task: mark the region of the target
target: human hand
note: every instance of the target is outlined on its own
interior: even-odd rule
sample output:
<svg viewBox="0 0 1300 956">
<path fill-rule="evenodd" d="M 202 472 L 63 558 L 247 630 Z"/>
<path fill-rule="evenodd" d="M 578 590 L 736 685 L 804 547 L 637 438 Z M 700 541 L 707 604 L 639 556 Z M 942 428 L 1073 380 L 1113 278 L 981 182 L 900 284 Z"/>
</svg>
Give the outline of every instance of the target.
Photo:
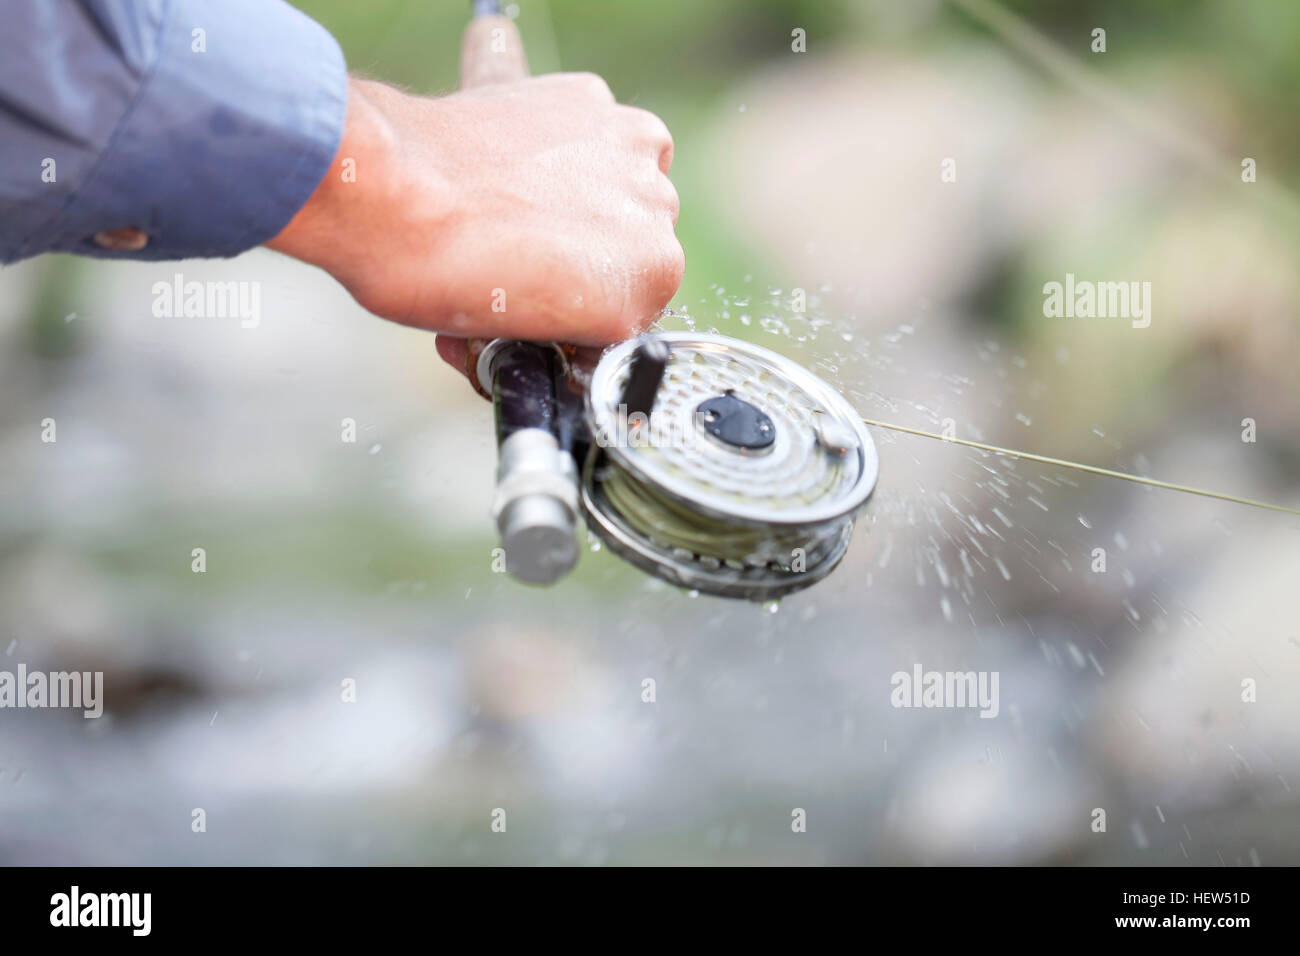
<svg viewBox="0 0 1300 956">
<path fill-rule="evenodd" d="M 444 358 L 463 369 L 465 337 L 499 337 L 603 346 L 644 329 L 678 289 L 684 269 L 683 251 L 674 234 L 679 199 L 666 175 L 672 162 L 673 140 L 661 120 L 646 111 L 616 104 L 605 82 L 592 74 L 554 74 L 467 90 L 439 98 L 414 96 L 377 82 L 351 80 L 346 131 L 333 167 L 306 205 L 268 246 L 326 269 L 367 309 L 383 318 L 444 333 L 437 344 Z M 346 168 L 355 169 L 354 181 L 346 181 Z"/>
</svg>

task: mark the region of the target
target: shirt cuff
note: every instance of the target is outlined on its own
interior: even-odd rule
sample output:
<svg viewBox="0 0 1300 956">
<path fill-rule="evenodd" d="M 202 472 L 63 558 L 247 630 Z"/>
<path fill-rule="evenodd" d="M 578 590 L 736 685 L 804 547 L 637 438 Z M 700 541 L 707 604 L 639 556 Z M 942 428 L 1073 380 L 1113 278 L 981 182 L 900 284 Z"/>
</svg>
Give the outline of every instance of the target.
<svg viewBox="0 0 1300 956">
<path fill-rule="evenodd" d="M 92 171 L 46 236 L 35 239 L 38 248 L 111 258 L 154 260 L 232 256 L 275 237 L 308 200 L 329 169 L 343 134 L 349 80 L 340 46 L 324 27 L 280 0 L 172 0 L 163 19 L 156 62 Z M 142 250 L 110 251 L 92 241 L 95 233 L 126 228 L 141 229 L 149 238 Z"/>
</svg>

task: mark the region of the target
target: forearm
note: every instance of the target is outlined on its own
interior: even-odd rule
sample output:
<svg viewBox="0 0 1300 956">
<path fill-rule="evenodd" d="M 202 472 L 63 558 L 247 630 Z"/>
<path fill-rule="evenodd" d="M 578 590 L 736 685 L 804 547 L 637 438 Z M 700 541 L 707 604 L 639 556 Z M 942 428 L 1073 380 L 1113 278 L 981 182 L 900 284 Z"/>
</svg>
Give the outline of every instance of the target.
<svg viewBox="0 0 1300 956">
<path fill-rule="evenodd" d="M 423 221 L 430 236 L 445 231 L 450 204 L 446 181 L 431 164 L 420 167 L 417 181 L 409 181 L 404 145 L 388 116 L 405 94 L 385 84 L 353 77 L 349 80 L 346 119 L 339 148 L 317 188 L 280 233 L 266 243 L 267 247 L 324 269 L 357 295 L 367 298 L 369 278 L 382 272 L 383 260 L 392 256 L 391 239 L 396 230 L 413 228 L 413 219 Z"/>
<path fill-rule="evenodd" d="M 235 255 L 276 235 L 319 183 L 342 132 L 347 77 L 341 50 L 325 29 L 280 0 L 222 0 L 220 5 L 192 0 L 47 0 L 13 5 L 0 38 L 0 260 L 11 261 L 51 250 L 118 258 L 157 259 Z M 145 240 L 140 248 L 107 248 L 94 240 L 99 233 L 130 228 L 140 230 Z"/>
</svg>

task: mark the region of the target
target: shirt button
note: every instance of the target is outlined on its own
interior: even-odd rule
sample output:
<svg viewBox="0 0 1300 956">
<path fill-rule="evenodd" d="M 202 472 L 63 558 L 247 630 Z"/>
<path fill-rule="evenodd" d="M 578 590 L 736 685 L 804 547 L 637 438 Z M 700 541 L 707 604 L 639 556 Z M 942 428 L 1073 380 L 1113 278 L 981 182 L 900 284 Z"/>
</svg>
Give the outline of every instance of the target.
<svg viewBox="0 0 1300 956">
<path fill-rule="evenodd" d="M 98 245 L 104 248 L 115 251 L 137 251 L 143 249 L 147 244 L 149 239 L 148 234 L 137 228 L 130 227 L 98 232 L 93 237 L 93 241 Z"/>
</svg>

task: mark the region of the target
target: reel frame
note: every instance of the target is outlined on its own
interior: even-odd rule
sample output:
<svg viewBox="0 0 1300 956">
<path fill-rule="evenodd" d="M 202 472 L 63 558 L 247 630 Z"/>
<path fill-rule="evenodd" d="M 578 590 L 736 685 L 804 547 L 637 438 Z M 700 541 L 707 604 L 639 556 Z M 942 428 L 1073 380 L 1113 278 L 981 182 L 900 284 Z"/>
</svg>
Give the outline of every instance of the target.
<svg viewBox="0 0 1300 956">
<path fill-rule="evenodd" d="M 879 465 L 874 441 L 850 404 L 831 387 L 797 363 L 758 345 L 718 335 L 687 332 L 651 333 L 678 355 L 686 349 L 717 358 L 719 366 L 738 360 L 748 363 L 815 410 L 811 419 L 828 423 L 799 439 L 813 453 L 852 460 L 853 481 L 831 498 L 799 507 L 761 507 L 714 494 L 667 476 L 671 473 L 607 436 L 623 434 L 609 418 L 614 397 L 623 394 L 639 343 L 634 340 L 614 347 L 603 355 L 591 377 L 584 407 L 592 441 L 581 471 L 580 502 L 587 527 L 617 555 L 642 570 L 677 586 L 718 596 L 765 602 L 805 588 L 825 578 L 840 562 L 847 551 L 856 517 L 874 489 Z M 669 546 L 635 527 L 604 494 L 603 479 L 611 469 L 622 469 L 634 480 L 644 483 L 676 506 L 707 521 L 765 531 L 803 551 L 787 560 L 740 561 Z M 737 463 L 762 459 L 743 448 L 729 448 Z M 789 428 L 794 421 L 770 405 L 756 410 L 766 419 L 769 410 Z M 706 403 L 720 391 L 710 386 L 698 393 L 699 404 Z"/>
</svg>

